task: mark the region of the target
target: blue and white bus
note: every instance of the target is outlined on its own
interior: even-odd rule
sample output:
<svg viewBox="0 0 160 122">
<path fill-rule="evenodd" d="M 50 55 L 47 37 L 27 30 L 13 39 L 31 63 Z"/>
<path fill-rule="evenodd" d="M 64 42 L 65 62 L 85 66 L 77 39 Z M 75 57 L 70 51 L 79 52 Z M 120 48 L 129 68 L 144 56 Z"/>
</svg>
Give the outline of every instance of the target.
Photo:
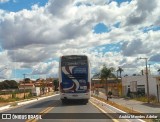
<svg viewBox="0 0 160 122">
<path fill-rule="evenodd" d="M 87 56 L 83 55 L 65 55 L 67 56 L 63 56 L 60 58 L 59 69 L 59 74 L 60 92 L 60 96 L 62 103 L 66 103 L 69 100 L 83 100 L 83 103 L 88 103 L 88 99 L 89 101 L 91 95 L 90 90 L 91 86 L 90 75 L 90 64 Z"/>
</svg>

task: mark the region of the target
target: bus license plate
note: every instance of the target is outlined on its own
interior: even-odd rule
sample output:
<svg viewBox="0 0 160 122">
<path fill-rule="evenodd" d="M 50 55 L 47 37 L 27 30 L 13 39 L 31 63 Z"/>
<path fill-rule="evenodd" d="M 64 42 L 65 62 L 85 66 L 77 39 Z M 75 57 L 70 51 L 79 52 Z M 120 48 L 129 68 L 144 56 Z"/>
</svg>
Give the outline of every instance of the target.
<svg viewBox="0 0 160 122">
<path fill-rule="evenodd" d="M 76 97 L 79 95 L 76 94 L 71 96 Z"/>
<path fill-rule="evenodd" d="M 83 90 L 87 90 L 87 86 L 80 86 L 80 89 Z"/>
</svg>

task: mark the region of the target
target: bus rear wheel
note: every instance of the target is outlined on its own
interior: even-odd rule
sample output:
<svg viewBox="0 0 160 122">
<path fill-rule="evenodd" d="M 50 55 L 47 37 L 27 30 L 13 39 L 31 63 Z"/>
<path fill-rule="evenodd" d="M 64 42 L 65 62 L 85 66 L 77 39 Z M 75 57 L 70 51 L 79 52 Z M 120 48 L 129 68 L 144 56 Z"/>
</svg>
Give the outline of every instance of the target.
<svg viewBox="0 0 160 122">
<path fill-rule="evenodd" d="M 84 100 L 83 103 L 86 104 L 88 103 L 88 99 L 86 100 Z"/>
<path fill-rule="evenodd" d="M 64 99 L 61 99 L 62 104 L 66 104 L 68 102 Z"/>
</svg>

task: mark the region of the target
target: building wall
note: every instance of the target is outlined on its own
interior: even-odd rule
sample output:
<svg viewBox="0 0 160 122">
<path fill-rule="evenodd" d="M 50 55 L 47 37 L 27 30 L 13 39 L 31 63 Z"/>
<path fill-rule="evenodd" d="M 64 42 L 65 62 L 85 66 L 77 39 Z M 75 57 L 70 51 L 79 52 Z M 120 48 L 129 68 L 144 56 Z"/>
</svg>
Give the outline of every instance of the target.
<svg viewBox="0 0 160 122">
<path fill-rule="evenodd" d="M 12 94 L 9 94 L 5 95 L 0 95 L 0 98 L 7 99 L 12 98 Z"/>
<path fill-rule="evenodd" d="M 24 93 L 20 93 L 16 94 L 16 97 L 19 98 L 24 98 Z M 30 93 L 28 91 L 26 94 L 25 92 L 25 97 L 27 97 Z"/>
<path fill-rule="evenodd" d="M 158 95 L 157 99 L 159 103 L 160 101 L 160 76 L 156 76 L 157 86 L 156 90 L 157 88 L 157 97 Z"/>
<path fill-rule="evenodd" d="M 35 86 L 25 86 L 25 90 L 31 90 L 35 88 Z M 19 89 L 22 90 L 24 89 L 24 86 L 19 86 Z"/>
<path fill-rule="evenodd" d="M 5 95 L 0 95 L 0 98 L 7 99 L 8 99 L 12 98 L 12 94 L 7 94 Z M 24 98 L 24 94 L 24 93 L 18 93 L 14 95 L 16 96 L 14 97 L 19 98 Z M 26 93 L 25 94 L 25 96 L 27 96 L 31 93 L 28 92 Z"/>
<path fill-rule="evenodd" d="M 39 96 L 40 94 L 40 87 L 36 87 L 32 89 L 32 94 L 36 96 Z"/>
<path fill-rule="evenodd" d="M 130 82 L 135 81 L 137 81 L 137 85 L 144 85 L 145 87 L 145 93 L 147 94 L 146 76 L 144 75 L 142 76 L 131 76 L 123 77 L 122 80 L 122 89 L 123 87 L 122 94 L 125 95 L 126 95 L 128 91 L 128 86 L 130 86 Z M 151 75 L 148 76 L 149 90 L 149 94 L 152 95 L 153 95 L 157 96 L 157 91 L 156 87 L 157 83 L 156 82 L 156 78 L 155 78 Z"/>
<path fill-rule="evenodd" d="M 113 95 L 117 96 L 121 95 L 121 88 L 120 88 L 121 86 L 122 85 L 114 81 L 117 79 L 113 78 L 112 78 L 108 79 L 108 81 L 107 85 L 103 82 L 100 80 L 102 79 L 92 79 L 91 84 L 92 82 L 91 88 L 92 86 L 92 90 L 94 90 L 98 88 L 102 88 L 100 89 L 103 91 L 100 91 L 106 93 L 104 92 L 106 91 L 101 89 L 105 89 L 107 87 L 109 92 L 110 91 L 111 91 Z M 106 87 L 104 86 L 106 85 Z"/>
</svg>

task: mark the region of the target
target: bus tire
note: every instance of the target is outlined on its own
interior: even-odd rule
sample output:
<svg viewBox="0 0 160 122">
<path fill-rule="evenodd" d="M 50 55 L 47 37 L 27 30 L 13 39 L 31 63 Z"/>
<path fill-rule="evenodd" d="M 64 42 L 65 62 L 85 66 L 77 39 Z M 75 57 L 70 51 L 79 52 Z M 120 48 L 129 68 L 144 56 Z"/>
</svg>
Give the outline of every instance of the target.
<svg viewBox="0 0 160 122">
<path fill-rule="evenodd" d="M 83 103 L 86 105 L 88 102 L 88 100 L 84 100 Z"/>
<path fill-rule="evenodd" d="M 66 100 L 63 99 L 61 100 L 62 104 L 66 104 Z"/>
</svg>

